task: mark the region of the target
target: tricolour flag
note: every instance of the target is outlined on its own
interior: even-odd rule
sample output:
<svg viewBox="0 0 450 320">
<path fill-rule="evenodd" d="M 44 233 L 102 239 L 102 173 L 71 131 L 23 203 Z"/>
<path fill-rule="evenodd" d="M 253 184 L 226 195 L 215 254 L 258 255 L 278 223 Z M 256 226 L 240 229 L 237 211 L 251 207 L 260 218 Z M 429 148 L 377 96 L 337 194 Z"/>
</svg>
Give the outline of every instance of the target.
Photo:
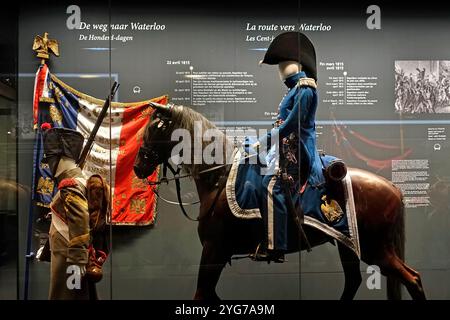
<svg viewBox="0 0 450 320">
<path fill-rule="evenodd" d="M 143 133 L 153 111 L 149 105 L 150 101 L 167 104 L 167 96 L 162 96 L 145 101 L 133 103 L 121 103 L 113 102 L 107 115 L 99 129 L 83 170 L 87 178 L 92 174 L 99 174 L 110 182 L 112 193 L 112 224 L 125 225 L 148 225 L 153 223 L 156 213 L 156 200 L 153 188 L 135 176 L 133 169 L 134 161 L 142 141 Z M 47 66 L 42 65 L 36 75 L 33 109 L 34 119 L 34 125 L 39 126 L 44 122 L 50 122 L 55 127 L 64 127 L 77 130 L 87 139 L 94 126 L 105 100 L 97 99 L 82 93 L 72 88 L 49 72 Z M 43 156 L 42 139 L 42 132 L 38 130 L 35 148 L 35 175 L 34 198 L 38 205 L 48 206 L 57 190 L 52 180 L 48 168 L 40 162 Z M 152 181 L 158 180 L 158 170 L 147 180 Z"/>
</svg>

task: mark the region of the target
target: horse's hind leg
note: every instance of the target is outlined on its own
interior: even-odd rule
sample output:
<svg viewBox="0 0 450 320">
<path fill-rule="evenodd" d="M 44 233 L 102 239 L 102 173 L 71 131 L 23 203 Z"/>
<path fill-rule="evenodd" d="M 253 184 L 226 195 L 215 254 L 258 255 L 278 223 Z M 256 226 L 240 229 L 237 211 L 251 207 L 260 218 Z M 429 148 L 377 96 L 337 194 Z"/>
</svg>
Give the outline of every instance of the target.
<svg viewBox="0 0 450 320">
<path fill-rule="evenodd" d="M 420 275 L 418 272 L 412 269 L 403 262 L 395 253 L 391 251 L 386 253 L 384 257 L 378 261 L 378 265 L 380 268 L 382 274 L 388 277 L 394 277 L 398 279 L 407 289 L 409 293 L 414 300 L 424 300 L 426 299 L 424 291 L 422 285 Z"/>
<path fill-rule="evenodd" d="M 221 273 L 226 263 L 230 258 L 220 246 L 219 247 L 212 241 L 205 241 L 203 244 L 203 249 L 200 264 L 197 283 L 197 289 L 194 298 L 196 300 L 207 300 L 212 301 L 220 299 L 216 293 L 215 289 Z"/>
<path fill-rule="evenodd" d="M 360 261 L 356 255 L 348 248 L 344 245 L 338 243 L 338 248 L 341 261 L 343 268 L 345 279 L 345 283 L 344 290 L 341 296 L 341 300 L 352 300 L 354 297 L 362 281 L 360 269 Z"/>
<path fill-rule="evenodd" d="M 412 275 L 416 277 L 419 285 L 422 289 L 422 291 L 423 291 L 421 279 L 419 272 L 418 272 L 415 270 L 411 268 L 402 261 L 403 266 L 411 273 L 412 273 Z"/>
</svg>

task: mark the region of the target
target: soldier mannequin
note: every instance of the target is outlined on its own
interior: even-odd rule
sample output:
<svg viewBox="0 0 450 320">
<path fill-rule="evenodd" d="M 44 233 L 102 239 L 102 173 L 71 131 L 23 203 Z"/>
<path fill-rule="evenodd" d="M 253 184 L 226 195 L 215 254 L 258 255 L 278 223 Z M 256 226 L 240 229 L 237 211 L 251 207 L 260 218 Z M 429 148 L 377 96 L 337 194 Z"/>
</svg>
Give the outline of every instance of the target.
<svg viewBox="0 0 450 320">
<path fill-rule="evenodd" d="M 49 234 L 51 255 L 51 269 L 49 299 L 80 300 L 97 299 L 95 285 L 89 282 L 85 276 L 89 256 L 88 251 L 90 240 L 89 217 L 86 184 L 86 180 L 80 168 L 76 165 L 75 161 L 79 156 L 83 146 L 84 138 L 80 133 L 74 130 L 62 128 L 55 128 L 49 129 L 43 125 L 43 130 L 47 129 L 44 134 L 44 156 L 43 163 L 47 163 L 55 181 L 58 185 L 58 192 L 53 199 L 50 205 L 52 212 L 52 221 Z"/>
<path fill-rule="evenodd" d="M 266 53 L 262 64 L 277 65 L 280 78 L 286 86 L 288 90 L 279 105 L 277 119 L 271 132 L 256 143 L 264 152 L 265 146 L 271 146 L 265 158 L 268 170 L 262 180 L 263 188 L 263 195 L 260 207 L 262 211 L 267 234 L 266 240 L 259 246 L 255 255 L 255 259 L 279 262 L 284 262 L 284 253 L 288 248 L 287 225 L 289 212 L 287 202 L 297 206 L 300 204 L 300 190 L 307 181 L 312 187 L 320 184 L 322 175 L 322 168 L 319 156 L 316 149 L 315 114 L 317 106 L 315 49 L 309 39 L 300 32 L 288 32 L 279 35 L 273 40 Z M 275 138 L 279 143 L 278 147 L 274 144 Z M 291 197 L 287 193 L 292 195 L 292 201 L 287 200 Z"/>
</svg>

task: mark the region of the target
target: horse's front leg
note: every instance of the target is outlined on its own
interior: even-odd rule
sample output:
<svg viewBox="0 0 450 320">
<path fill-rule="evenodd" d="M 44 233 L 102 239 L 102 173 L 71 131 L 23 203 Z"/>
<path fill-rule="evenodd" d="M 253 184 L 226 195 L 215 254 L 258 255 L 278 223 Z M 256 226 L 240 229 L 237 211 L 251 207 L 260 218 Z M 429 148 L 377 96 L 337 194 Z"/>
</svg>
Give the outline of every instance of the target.
<svg viewBox="0 0 450 320">
<path fill-rule="evenodd" d="M 220 300 L 215 290 L 221 273 L 226 263 L 230 256 L 225 253 L 223 245 L 214 240 L 208 240 L 203 242 L 203 249 L 200 264 L 197 285 L 197 289 L 194 298 L 196 300 L 204 300 L 211 301 Z"/>
<path fill-rule="evenodd" d="M 341 300 L 352 300 L 356 294 L 359 287 L 362 281 L 360 269 L 360 262 L 357 256 L 349 249 L 342 244 L 338 242 L 338 248 L 341 261 L 345 277 L 345 283 L 344 290 L 341 296 Z"/>
</svg>

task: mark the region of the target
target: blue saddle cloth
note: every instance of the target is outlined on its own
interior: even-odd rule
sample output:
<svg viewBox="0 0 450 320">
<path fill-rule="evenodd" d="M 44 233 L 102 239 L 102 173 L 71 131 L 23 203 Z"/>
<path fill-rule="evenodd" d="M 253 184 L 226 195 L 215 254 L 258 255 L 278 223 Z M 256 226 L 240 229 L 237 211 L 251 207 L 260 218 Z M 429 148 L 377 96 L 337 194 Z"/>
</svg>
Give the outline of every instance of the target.
<svg viewBox="0 0 450 320">
<path fill-rule="evenodd" d="M 346 209 L 345 207 L 341 207 L 344 213 L 341 218 L 331 219 L 326 216 L 321 208 L 323 204 L 326 208 L 327 203 L 333 200 L 328 197 L 331 192 L 328 185 L 324 183 L 321 187 L 313 187 L 308 184 L 303 192 L 301 196 L 301 204 L 305 215 L 310 216 L 318 221 L 331 227 L 350 238 L 350 234 L 347 216 L 345 213 Z M 329 166 L 332 161 L 339 160 L 335 157 L 330 155 L 322 155 L 321 159 L 324 169 Z"/>
<path fill-rule="evenodd" d="M 307 184 L 302 193 L 296 192 L 292 194 L 294 204 L 302 206 L 305 216 L 305 224 L 309 225 L 318 229 L 346 245 L 356 253 L 360 258 L 359 240 L 357 231 L 356 214 L 354 211 L 354 205 L 351 187 L 351 180 L 348 174 L 343 181 L 343 188 L 347 194 L 342 198 L 346 199 L 346 206 L 336 206 L 337 202 L 329 198 L 330 191 L 328 186 L 324 184 L 318 187 L 313 187 Z M 233 164 L 227 183 L 226 190 L 228 203 L 233 213 L 236 217 L 245 219 L 260 218 L 265 214 L 265 210 L 261 210 L 262 203 L 268 199 L 263 199 L 268 193 L 263 189 L 267 187 L 263 183 L 264 176 L 261 171 L 264 168 L 259 164 L 246 163 L 247 159 L 242 155 L 249 155 L 241 150 L 236 153 Z M 326 167 L 337 158 L 327 155 L 322 157 L 322 164 Z M 339 209 L 342 214 L 338 215 Z"/>
</svg>

